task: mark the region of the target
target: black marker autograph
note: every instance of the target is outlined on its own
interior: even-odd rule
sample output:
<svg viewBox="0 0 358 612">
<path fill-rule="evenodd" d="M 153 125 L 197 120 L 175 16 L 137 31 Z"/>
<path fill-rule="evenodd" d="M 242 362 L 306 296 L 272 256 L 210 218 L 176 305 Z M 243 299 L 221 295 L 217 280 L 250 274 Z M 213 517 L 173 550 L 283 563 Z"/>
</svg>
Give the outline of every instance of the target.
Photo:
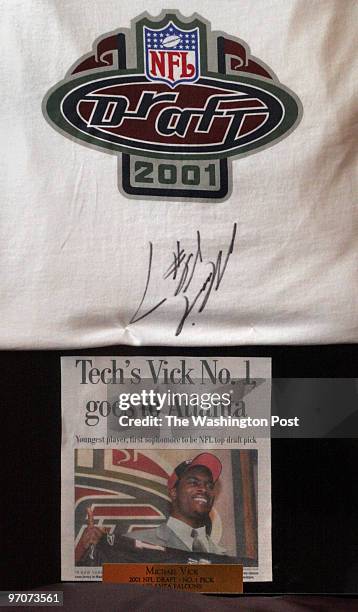
<svg viewBox="0 0 358 612">
<path fill-rule="evenodd" d="M 215 260 L 204 261 L 202 252 L 200 231 L 197 231 L 196 249 L 192 252 L 182 248 L 180 240 L 176 242 L 176 249 L 173 253 L 173 259 L 162 278 L 175 280 L 173 293 L 157 302 L 152 308 L 141 312 L 150 286 L 153 262 L 153 243 L 149 241 L 149 257 L 146 284 L 142 298 L 138 307 L 130 321 L 133 324 L 147 317 L 163 305 L 169 297 L 181 296 L 184 301 L 184 310 L 174 336 L 179 336 L 190 313 L 198 305 L 197 313 L 203 312 L 213 291 L 217 291 L 220 287 L 228 265 L 229 260 L 234 250 L 237 228 L 237 224 L 235 222 L 225 256 L 223 249 L 219 250 Z M 199 273 L 203 271 L 204 266 L 210 266 L 210 272 L 205 277 L 198 290 L 190 300 L 186 293 L 193 286 Z"/>
</svg>

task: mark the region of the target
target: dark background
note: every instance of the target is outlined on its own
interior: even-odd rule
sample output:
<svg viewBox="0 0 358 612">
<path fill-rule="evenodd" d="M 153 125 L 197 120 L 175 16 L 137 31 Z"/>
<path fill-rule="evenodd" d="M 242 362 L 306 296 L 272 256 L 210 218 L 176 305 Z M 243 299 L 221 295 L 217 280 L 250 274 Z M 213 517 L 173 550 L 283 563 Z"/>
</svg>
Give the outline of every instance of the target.
<svg viewBox="0 0 358 612">
<path fill-rule="evenodd" d="M 1 589 L 24 589 L 60 582 L 60 456 L 61 452 L 60 357 L 64 355 L 211 355 L 272 357 L 272 374 L 274 378 L 353 378 L 357 376 L 358 344 L 316 347 L 225 347 L 194 349 L 159 347 L 112 347 L 71 351 L 0 352 L 2 422 L 6 426 L 1 428 L 3 478 L 1 512 L 1 554 L 2 560 Z M 358 439 L 273 439 L 272 444 L 272 503 L 273 583 L 245 584 L 245 593 L 358 593 Z"/>
</svg>

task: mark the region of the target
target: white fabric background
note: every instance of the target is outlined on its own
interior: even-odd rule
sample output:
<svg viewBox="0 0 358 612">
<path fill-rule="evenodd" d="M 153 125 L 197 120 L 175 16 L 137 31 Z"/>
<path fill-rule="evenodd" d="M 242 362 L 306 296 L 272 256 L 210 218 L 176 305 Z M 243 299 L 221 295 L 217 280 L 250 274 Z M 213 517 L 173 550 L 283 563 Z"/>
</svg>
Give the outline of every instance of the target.
<svg viewBox="0 0 358 612">
<path fill-rule="evenodd" d="M 75 61 L 91 50 L 94 39 L 115 29 L 130 26 L 130 20 L 146 10 L 155 17 L 166 5 L 154 0 L 124 2 L 116 0 L 1 0 L 1 136 L 0 233 L 1 249 L 0 348 L 41 348 L 99 346 L 119 343 L 197 345 L 358 342 L 357 273 L 357 224 L 354 187 L 354 67 L 357 8 L 356 0 L 182 0 L 177 6 L 186 17 L 196 11 L 212 23 L 212 28 L 243 39 L 250 46 L 252 54 L 267 64 L 284 84 L 295 92 L 303 104 L 304 114 L 301 123 L 291 135 L 269 149 L 233 162 L 233 192 L 229 200 L 216 204 L 137 201 L 125 198 L 117 189 L 117 157 L 78 144 L 57 133 L 42 117 L 41 102 L 47 91 L 63 77 Z M 233 222 L 238 221 L 237 246 L 219 292 L 213 294 L 204 313 L 190 317 L 180 337 L 174 334 L 184 303 L 177 298 L 169 300 L 163 308 L 141 322 L 127 326 L 142 297 L 147 272 L 148 242 L 152 240 L 163 270 L 178 238 L 189 248 L 195 246 L 195 231 L 201 229 L 204 256 L 214 256 L 228 242 Z"/>
</svg>

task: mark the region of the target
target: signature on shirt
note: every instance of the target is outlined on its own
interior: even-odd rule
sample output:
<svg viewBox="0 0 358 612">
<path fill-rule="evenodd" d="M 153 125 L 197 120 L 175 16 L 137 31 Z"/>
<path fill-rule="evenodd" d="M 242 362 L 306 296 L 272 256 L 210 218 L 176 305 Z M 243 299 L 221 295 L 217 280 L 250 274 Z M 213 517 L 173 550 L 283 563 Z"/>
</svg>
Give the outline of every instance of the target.
<svg viewBox="0 0 358 612">
<path fill-rule="evenodd" d="M 193 311 L 199 314 L 204 311 L 213 293 L 219 290 L 228 266 L 229 261 L 234 250 L 238 224 L 234 223 L 227 246 L 219 250 L 214 258 L 205 258 L 203 254 L 202 240 L 200 231 L 196 231 L 196 242 L 194 250 L 183 248 L 181 240 L 176 241 L 176 246 L 171 255 L 169 266 L 162 271 L 160 276 L 167 286 L 167 293 L 152 305 L 145 306 L 149 301 L 150 294 L 155 284 L 152 278 L 155 265 L 155 250 L 152 242 L 149 242 L 149 252 L 146 283 L 139 305 L 129 323 L 133 324 L 149 316 L 163 306 L 169 298 L 176 298 L 182 302 L 182 308 L 174 336 L 180 335 L 189 316 Z"/>
</svg>

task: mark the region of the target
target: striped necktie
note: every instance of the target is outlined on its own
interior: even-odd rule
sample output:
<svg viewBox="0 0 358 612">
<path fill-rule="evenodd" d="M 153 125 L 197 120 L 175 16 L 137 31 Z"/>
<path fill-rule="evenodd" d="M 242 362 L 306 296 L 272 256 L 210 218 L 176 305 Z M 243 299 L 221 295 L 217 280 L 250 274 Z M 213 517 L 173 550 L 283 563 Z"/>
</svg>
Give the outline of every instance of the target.
<svg viewBox="0 0 358 612">
<path fill-rule="evenodd" d="M 193 529 L 191 533 L 191 537 L 193 538 L 192 549 L 193 552 L 207 552 L 207 551 L 204 545 L 201 541 L 197 530 Z"/>
</svg>

